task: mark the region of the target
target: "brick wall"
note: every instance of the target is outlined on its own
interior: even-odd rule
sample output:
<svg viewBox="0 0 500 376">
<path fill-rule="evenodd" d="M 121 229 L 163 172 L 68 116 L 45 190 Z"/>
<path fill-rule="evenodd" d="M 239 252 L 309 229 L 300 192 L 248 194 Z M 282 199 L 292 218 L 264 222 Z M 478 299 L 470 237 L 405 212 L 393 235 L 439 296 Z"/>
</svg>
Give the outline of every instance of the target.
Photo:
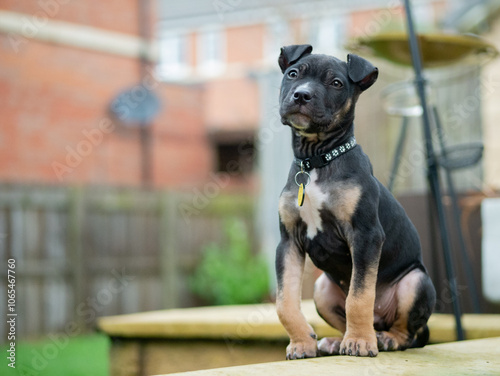
<svg viewBox="0 0 500 376">
<path fill-rule="evenodd" d="M 108 0 L 104 1 L 90 0 L 83 1 L 73 0 L 39 0 L 33 1 L 3 0 L 0 6 L 1 9 L 22 13 L 27 15 L 29 20 L 35 17 L 54 19 L 114 31 L 132 34 L 138 34 L 138 25 L 137 0 Z M 150 3 L 154 4 L 155 0 Z"/>
<path fill-rule="evenodd" d="M 124 89 L 147 83 L 161 97 L 162 111 L 152 124 L 154 185 L 158 187 L 179 187 L 202 184 L 207 179 L 214 161 L 204 128 L 201 109 L 202 93 L 198 86 L 177 86 L 158 83 L 150 73 L 141 77 L 138 59 L 47 43 L 32 39 L 22 44 L 17 52 L 12 47 L 9 34 L 0 34 L 0 182 L 41 182 L 51 184 L 77 183 L 123 185 L 141 185 L 141 167 L 139 134 L 136 130 L 124 127 L 110 117 L 109 106 L 114 97 Z M 51 20 L 62 20 L 96 28 L 134 35 L 138 31 L 136 1 L 88 1 L 48 0 L 36 2 L 3 1 L 0 9 L 24 13 L 27 20 L 46 15 Z"/>
</svg>

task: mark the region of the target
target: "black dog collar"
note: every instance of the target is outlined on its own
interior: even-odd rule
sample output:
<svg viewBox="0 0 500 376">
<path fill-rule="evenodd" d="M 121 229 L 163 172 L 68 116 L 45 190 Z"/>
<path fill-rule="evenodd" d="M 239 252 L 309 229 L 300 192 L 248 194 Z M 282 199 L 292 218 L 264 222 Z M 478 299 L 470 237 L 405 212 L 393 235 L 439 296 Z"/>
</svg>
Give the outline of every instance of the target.
<svg viewBox="0 0 500 376">
<path fill-rule="evenodd" d="M 318 155 L 313 156 L 309 158 L 303 159 L 295 158 L 294 162 L 305 171 L 309 171 L 315 168 L 323 167 L 329 164 L 333 160 L 337 158 L 341 155 L 354 148 L 357 144 L 354 136 L 353 136 L 344 144 L 336 148 L 329 152 Z"/>
</svg>

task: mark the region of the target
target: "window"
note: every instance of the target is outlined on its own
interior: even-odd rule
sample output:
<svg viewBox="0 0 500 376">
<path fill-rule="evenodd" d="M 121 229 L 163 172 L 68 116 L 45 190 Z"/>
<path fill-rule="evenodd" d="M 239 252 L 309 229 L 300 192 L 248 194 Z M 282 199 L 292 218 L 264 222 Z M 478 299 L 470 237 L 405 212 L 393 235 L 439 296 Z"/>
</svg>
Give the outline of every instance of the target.
<svg viewBox="0 0 500 376">
<path fill-rule="evenodd" d="M 314 52 L 332 55 L 338 54 L 342 50 L 345 39 L 345 29 L 346 27 L 344 18 L 341 16 L 331 17 L 323 17 L 315 22 L 311 22 L 311 28 L 310 39 L 311 43 L 314 47 Z"/>
<path fill-rule="evenodd" d="M 160 38 L 159 45 L 159 58 L 158 73 L 160 77 L 169 80 L 177 80 L 185 78 L 190 74 L 190 66 L 189 62 L 190 58 L 189 53 L 189 39 L 187 34 L 167 34 Z"/>
<path fill-rule="evenodd" d="M 288 23 L 284 20 L 280 18 L 273 18 L 268 21 L 267 28 L 267 36 L 264 42 L 264 56 L 267 64 L 269 64 L 273 67 L 277 67 L 276 63 L 281 47 L 294 43 L 291 37 L 292 34 L 289 27 Z"/>
<path fill-rule="evenodd" d="M 224 30 L 218 29 L 209 29 L 202 31 L 198 34 L 197 61 L 198 72 L 202 75 L 207 76 L 213 76 L 222 73 L 225 66 L 226 54 L 225 47 L 226 49 Z"/>
<path fill-rule="evenodd" d="M 254 164 L 254 147 L 253 140 L 247 139 L 239 142 L 233 141 L 220 141 L 215 144 L 217 159 L 217 164 L 216 168 L 218 172 L 228 173 L 233 176 L 242 176 L 252 173 Z"/>
</svg>

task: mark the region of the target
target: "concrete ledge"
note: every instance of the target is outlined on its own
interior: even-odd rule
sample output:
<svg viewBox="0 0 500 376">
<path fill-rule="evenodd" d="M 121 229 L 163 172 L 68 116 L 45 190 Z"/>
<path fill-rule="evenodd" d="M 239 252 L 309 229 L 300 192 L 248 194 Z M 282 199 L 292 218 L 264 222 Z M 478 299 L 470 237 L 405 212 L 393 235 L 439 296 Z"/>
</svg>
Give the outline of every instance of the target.
<svg viewBox="0 0 500 376">
<path fill-rule="evenodd" d="M 132 338 L 211 339 L 266 340 L 287 340 L 287 334 L 277 318 L 274 304 L 261 304 L 257 305 L 225 306 L 167 310 L 100 318 L 98 322 L 98 327 L 110 336 Z M 462 316 L 467 339 L 474 339 L 500 336 L 500 315 L 472 314 L 466 314 Z M 455 341 L 455 323 L 452 315 L 444 314 L 433 314 L 428 322 L 431 335 L 430 339 L 431 343 L 438 343 Z M 303 301 L 302 309 L 308 321 L 313 327 L 320 338 L 326 336 L 339 336 L 338 332 L 323 321 L 316 312 L 313 301 Z"/>
<path fill-rule="evenodd" d="M 416 375 L 436 376 L 449 375 L 500 375 L 500 338 L 484 339 L 426 346 L 422 349 L 410 349 L 403 352 L 391 352 L 381 353 L 375 358 L 361 358 L 344 356 L 328 357 L 302 360 L 267 363 L 173 374 L 185 376 L 218 376 L 227 375 L 234 376 L 257 375 L 286 375 L 290 376 L 317 375 L 334 375 L 338 376 L 365 375 L 403 375 L 407 376 Z"/>
<path fill-rule="evenodd" d="M 99 328 L 110 336 L 112 341 L 110 356 L 110 376 L 149 375 L 193 371 L 279 361 L 284 360 L 288 337 L 277 316 L 274 303 L 254 305 L 211 307 L 167 310 L 101 318 L 98 322 Z M 500 315 L 464 315 L 463 322 L 467 339 L 473 339 L 491 337 L 500 337 Z M 432 343 L 450 342 L 455 340 L 455 324 L 452 315 L 434 314 L 429 321 Z M 337 331 L 330 327 L 317 315 L 313 301 L 304 301 L 302 305 L 303 311 L 308 321 L 314 328 L 319 337 L 341 335 Z M 371 365 L 386 364 L 388 354 L 382 354 L 374 360 L 359 359 L 357 363 L 354 359 L 346 357 L 335 357 L 335 361 L 343 359 L 341 364 L 359 364 Z M 412 354 L 411 350 L 402 354 Z M 294 366 L 303 363 L 293 362 Z M 280 372 L 279 366 L 276 372 Z"/>
</svg>

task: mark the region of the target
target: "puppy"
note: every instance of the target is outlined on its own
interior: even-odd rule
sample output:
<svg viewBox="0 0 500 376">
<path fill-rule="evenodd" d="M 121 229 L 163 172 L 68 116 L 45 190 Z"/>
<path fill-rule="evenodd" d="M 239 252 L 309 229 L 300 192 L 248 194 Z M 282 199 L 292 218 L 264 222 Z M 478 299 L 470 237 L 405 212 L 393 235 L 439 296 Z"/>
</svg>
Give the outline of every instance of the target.
<svg viewBox="0 0 500 376">
<path fill-rule="evenodd" d="M 376 356 L 379 351 L 402 350 L 414 346 L 423 346 L 428 342 L 429 332 L 426 324 L 435 304 L 435 290 L 422 261 L 420 241 L 416 230 L 402 207 L 385 187 L 374 177 L 370 161 L 354 138 L 354 113 L 358 96 L 375 83 L 379 72 L 370 62 L 351 53 L 345 62 L 330 56 L 313 54 L 311 45 L 294 45 L 281 48 L 279 65 L 284 75 L 280 92 L 280 114 L 282 123 L 291 127 L 293 138 L 292 145 L 295 159 L 291 166 L 288 179 L 280 197 L 279 206 L 281 240 L 276 250 L 276 268 L 278 283 L 276 303 L 278 315 L 290 338 L 290 343 L 286 350 L 287 360 L 337 354 L 363 356 Z M 343 333 L 343 338 L 324 338 L 318 343 L 314 330 L 305 320 L 300 308 L 302 279 L 306 253 L 323 273 L 315 283 L 314 300 L 318 313 L 329 324 Z"/>
</svg>

